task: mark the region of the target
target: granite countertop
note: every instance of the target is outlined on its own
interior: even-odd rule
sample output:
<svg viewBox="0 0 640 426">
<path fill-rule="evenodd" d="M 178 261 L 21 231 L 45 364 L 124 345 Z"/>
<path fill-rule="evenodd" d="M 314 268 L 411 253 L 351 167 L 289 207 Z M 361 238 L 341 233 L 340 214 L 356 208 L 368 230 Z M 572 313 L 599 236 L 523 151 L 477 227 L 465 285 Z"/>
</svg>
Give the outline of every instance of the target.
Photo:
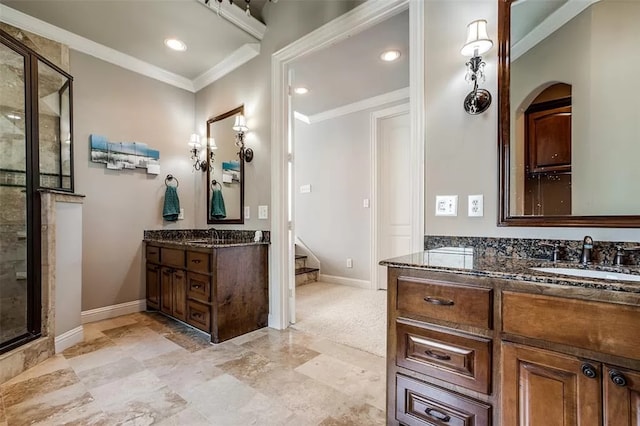
<svg viewBox="0 0 640 426">
<path fill-rule="evenodd" d="M 220 248 L 229 247 L 260 245 L 268 245 L 270 242 L 261 241 L 257 242 L 251 241 L 236 241 L 228 239 L 213 239 L 203 238 L 190 240 L 186 239 L 181 240 L 173 239 L 146 238 L 142 240 L 146 243 L 154 243 L 169 247 L 180 248 L 185 248 L 192 247 L 202 249 Z"/>
<path fill-rule="evenodd" d="M 553 262 L 548 260 L 515 258 L 511 257 L 481 254 L 476 254 L 473 248 L 453 247 L 443 247 L 381 261 L 379 265 L 394 267 L 420 269 L 439 272 L 449 272 L 460 274 L 559 285 L 634 293 L 640 293 L 640 282 L 562 275 L 532 270 L 533 267 L 585 269 L 636 275 L 640 276 L 640 267 L 626 265 L 618 267 L 594 264 L 584 267 L 575 262 Z"/>
</svg>

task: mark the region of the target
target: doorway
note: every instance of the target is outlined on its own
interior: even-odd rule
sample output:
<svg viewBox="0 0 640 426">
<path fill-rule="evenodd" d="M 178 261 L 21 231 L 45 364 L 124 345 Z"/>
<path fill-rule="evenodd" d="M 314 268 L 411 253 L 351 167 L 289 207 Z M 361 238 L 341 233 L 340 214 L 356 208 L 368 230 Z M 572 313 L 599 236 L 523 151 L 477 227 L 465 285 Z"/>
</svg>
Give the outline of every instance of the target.
<svg viewBox="0 0 640 426">
<path fill-rule="evenodd" d="M 388 2 L 367 2 L 275 53 L 272 58 L 272 188 L 271 195 L 272 209 L 271 230 L 270 305 L 269 326 L 278 329 L 288 328 L 290 321 L 291 305 L 295 303 L 295 294 L 290 285 L 294 262 L 294 257 L 289 232 L 294 228 L 288 202 L 293 185 L 288 165 L 293 153 L 290 151 L 293 114 L 289 101 L 288 74 L 291 63 L 297 59 L 345 39 L 409 8 L 409 26 L 411 55 L 410 62 L 410 90 L 412 94 L 410 106 L 411 148 L 411 162 L 408 166 L 414 195 L 411 201 L 411 221 L 412 225 L 411 240 L 412 251 L 422 250 L 424 230 L 424 43 L 424 4 L 407 0 L 393 0 Z"/>
</svg>

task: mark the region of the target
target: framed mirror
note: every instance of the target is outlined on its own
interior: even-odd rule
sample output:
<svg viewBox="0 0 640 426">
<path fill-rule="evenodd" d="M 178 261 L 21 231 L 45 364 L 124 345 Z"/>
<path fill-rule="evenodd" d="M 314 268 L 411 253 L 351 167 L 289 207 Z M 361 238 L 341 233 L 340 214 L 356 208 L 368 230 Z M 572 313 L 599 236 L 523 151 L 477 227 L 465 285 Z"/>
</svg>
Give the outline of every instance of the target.
<svg viewBox="0 0 640 426">
<path fill-rule="evenodd" d="M 244 224 L 244 160 L 238 155 L 239 149 L 236 145 L 236 133 L 233 128 L 235 117 L 244 114 L 244 107 L 242 106 L 207 120 L 207 156 L 209 163 L 207 170 L 207 224 Z"/>
<path fill-rule="evenodd" d="M 640 41 L 637 23 L 640 18 L 640 2 L 629 0 L 541 1 L 499 0 L 498 69 L 499 93 L 499 211 L 498 226 L 561 226 L 640 227 L 640 110 L 636 105 L 640 89 L 634 80 L 640 61 L 634 53 Z"/>
</svg>

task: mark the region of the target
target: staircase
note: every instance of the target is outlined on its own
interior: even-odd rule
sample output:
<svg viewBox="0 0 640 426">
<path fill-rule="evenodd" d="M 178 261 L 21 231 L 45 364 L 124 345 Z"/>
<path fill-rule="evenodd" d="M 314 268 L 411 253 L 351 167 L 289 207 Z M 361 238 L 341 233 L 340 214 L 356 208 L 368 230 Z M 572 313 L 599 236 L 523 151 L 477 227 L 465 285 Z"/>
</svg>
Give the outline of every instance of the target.
<svg viewBox="0 0 640 426">
<path fill-rule="evenodd" d="M 307 255 L 301 255 L 295 254 L 295 275 L 296 287 L 306 284 L 318 281 L 319 268 L 311 268 L 306 266 Z"/>
</svg>

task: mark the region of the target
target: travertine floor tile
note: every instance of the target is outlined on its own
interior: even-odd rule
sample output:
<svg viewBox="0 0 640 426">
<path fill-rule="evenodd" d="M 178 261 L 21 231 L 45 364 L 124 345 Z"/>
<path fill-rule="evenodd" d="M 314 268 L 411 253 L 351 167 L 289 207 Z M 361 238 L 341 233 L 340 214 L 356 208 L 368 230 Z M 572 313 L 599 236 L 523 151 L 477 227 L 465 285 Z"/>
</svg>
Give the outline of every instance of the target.
<svg viewBox="0 0 640 426">
<path fill-rule="evenodd" d="M 264 329 L 212 346 L 205 335 L 159 314 L 140 313 L 87 325 L 85 341 L 0 386 L 0 426 L 28 424 L 53 425 L 64 424 L 79 425 L 218 425 L 241 426 L 384 425 L 384 359 L 295 330 Z"/>
<path fill-rule="evenodd" d="M 326 355 L 322 354 L 297 368 L 295 370 L 346 394 L 351 395 L 355 398 L 368 403 L 382 410 L 385 410 L 385 376 L 375 372 L 371 372 Z"/>
</svg>

